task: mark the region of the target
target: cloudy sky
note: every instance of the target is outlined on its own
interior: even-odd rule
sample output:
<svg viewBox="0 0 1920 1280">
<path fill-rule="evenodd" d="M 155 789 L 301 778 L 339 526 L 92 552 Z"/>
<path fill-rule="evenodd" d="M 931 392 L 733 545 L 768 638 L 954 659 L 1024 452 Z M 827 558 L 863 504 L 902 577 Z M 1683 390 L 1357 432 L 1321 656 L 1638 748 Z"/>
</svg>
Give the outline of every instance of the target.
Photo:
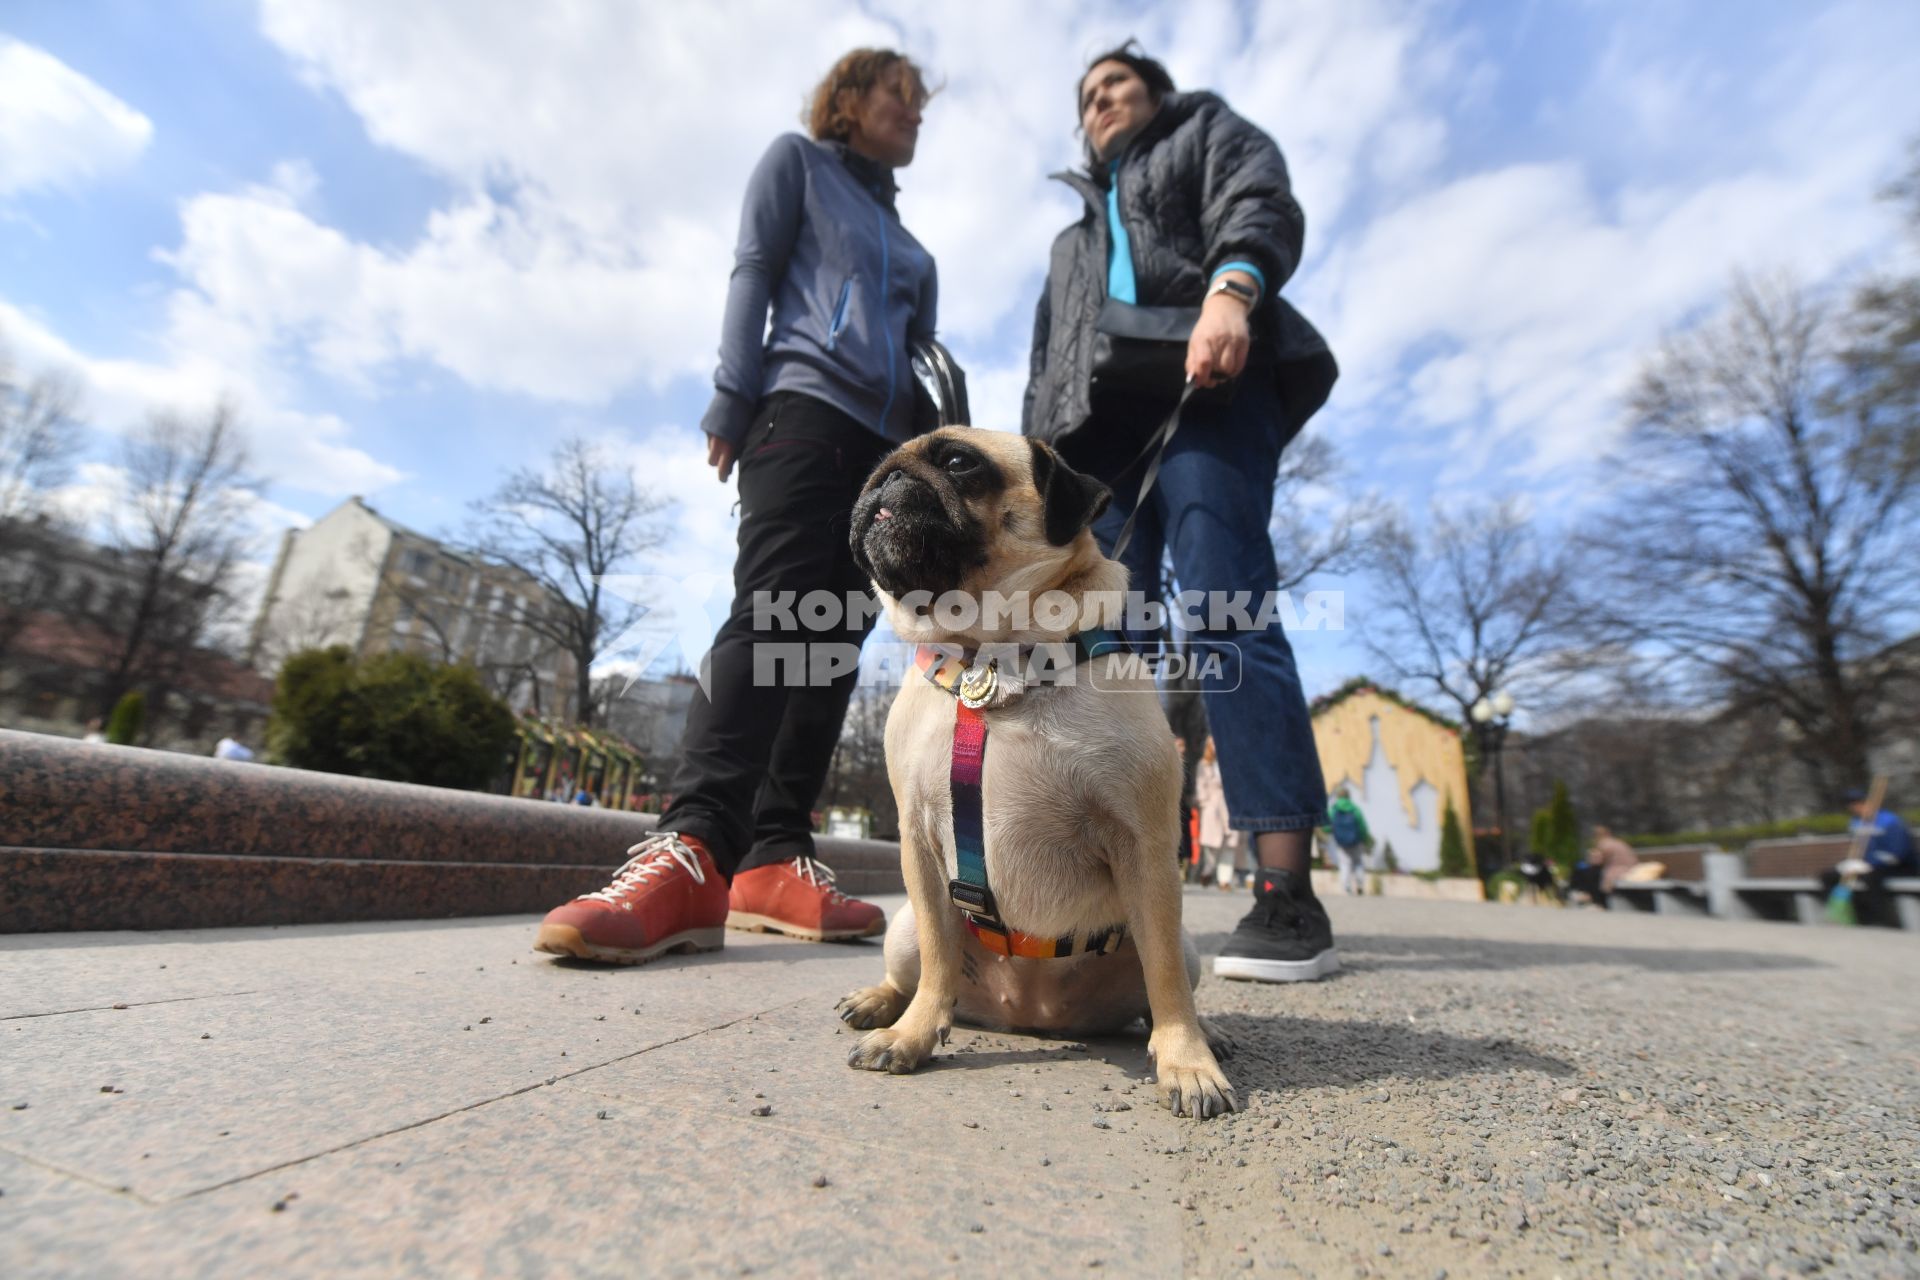
<svg viewBox="0 0 1920 1280">
<path fill-rule="evenodd" d="M 696 426 L 708 393 L 742 184 L 771 138 L 797 126 L 802 96 L 842 50 L 866 43 L 905 48 L 945 86 L 928 111 L 916 164 L 902 175 L 902 214 L 942 267 L 941 332 L 968 369 L 980 425 L 1015 429 L 1031 315 L 1051 237 L 1076 214 L 1075 200 L 1046 174 L 1074 162 L 1073 85 L 1088 53 L 1136 34 L 1186 87 L 1211 87 L 1277 138 L 1308 216 L 1307 258 L 1287 293 L 1330 336 L 1346 373 L 1315 424 L 1353 466 L 1347 482 L 1423 508 L 1437 496 L 1522 493 L 1548 514 L 1576 507 L 1621 425 L 1617 398 L 1637 359 L 1662 332 L 1701 314 L 1740 267 L 1842 279 L 1892 252 L 1895 220 L 1875 197 L 1920 129 L 1920 8 L 1908 0 L 1433 3 L 1362 0 L 1110 4 L 733 2 L 386 0 L 12 0 L 0 9 L 0 334 L 26 369 L 65 367 L 82 381 L 95 452 L 70 501 L 110 501 L 112 441 L 154 405 L 192 409 L 225 394 L 240 406 L 267 489 L 262 532 L 316 518 L 352 493 L 428 532 L 457 527 L 465 504 L 572 432 L 599 439 L 680 504 L 674 544 L 654 572 L 726 574 L 732 554 L 731 490 L 714 482 Z M 1296 636 L 1310 693 L 1365 668 L 1351 633 Z"/>
</svg>

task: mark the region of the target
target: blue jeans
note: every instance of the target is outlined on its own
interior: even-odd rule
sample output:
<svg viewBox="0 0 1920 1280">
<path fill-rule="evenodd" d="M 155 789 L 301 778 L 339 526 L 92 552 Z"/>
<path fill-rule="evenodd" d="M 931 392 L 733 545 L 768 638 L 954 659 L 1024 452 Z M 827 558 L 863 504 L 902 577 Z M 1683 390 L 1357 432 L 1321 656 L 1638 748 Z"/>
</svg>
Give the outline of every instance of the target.
<svg viewBox="0 0 1920 1280">
<path fill-rule="evenodd" d="M 1285 427 L 1271 374 L 1249 369 L 1225 403 L 1206 396 L 1189 403 L 1121 559 L 1129 571 L 1133 590 L 1159 600 L 1162 551 L 1170 548 L 1175 582 L 1180 592 L 1247 593 L 1249 615 L 1279 582 L 1269 527 Z M 1308 709 L 1290 644 L 1277 617 L 1262 629 L 1242 630 L 1230 625 L 1184 633 L 1197 658 L 1220 654 L 1219 675 L 1201 677 L 1202 698 L 1216 745 L 1232 828 L 1251 832 L 1309 830 L 1323 821 L 1327 799 Z M 1097 443 L 1076 448 L 1070 439 L 1067 460 L 1113 486 L 1115 499 L 1092 528 L 1098 542 L 1109 554 L 1136 501 L 1143 465 L 1115 476 L 1110 468 L 1125 467 L 1130 456 L 1102 458 Z M 1157 643 L 1152 633 L 1132 632 L 1132 639 L 1150 653 Z M 1098 439 L 1103 419 L 1098 411 L 1084 432 Z"/>
</svg>

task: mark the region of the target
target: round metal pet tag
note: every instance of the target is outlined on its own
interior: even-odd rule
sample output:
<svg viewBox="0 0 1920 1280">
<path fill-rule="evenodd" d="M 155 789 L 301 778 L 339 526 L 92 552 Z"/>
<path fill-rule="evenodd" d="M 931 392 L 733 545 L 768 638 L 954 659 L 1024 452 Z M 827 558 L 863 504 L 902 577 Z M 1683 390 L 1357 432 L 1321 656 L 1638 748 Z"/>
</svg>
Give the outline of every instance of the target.
<svg viewBox="0 0 1920 1280">
<path fill-rule="evenodd" d="M 997 686 L 996 670 L 992 664 L 972 667 L 963 673 L 959 683 L 958 696 L 963 705 L 971 709 L 978 709 L 992 699 Z"/>
</svg>

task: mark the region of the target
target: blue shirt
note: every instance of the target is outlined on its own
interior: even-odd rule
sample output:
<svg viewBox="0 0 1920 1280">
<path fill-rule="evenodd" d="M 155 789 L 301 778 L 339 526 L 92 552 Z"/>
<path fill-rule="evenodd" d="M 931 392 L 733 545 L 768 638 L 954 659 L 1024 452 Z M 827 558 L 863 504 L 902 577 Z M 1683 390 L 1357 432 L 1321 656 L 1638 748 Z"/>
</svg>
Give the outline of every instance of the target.
<svg viewBox="0 0 1920 1280">
<path fill-rule="evenodd" d="M 1872 831 L 1872 835 L 1863 854 L 1864 859 L 1876 869 L 1920 874 L 1920 862 L 1916 861 L 1915 850 L 1910 833 L 1898 815 L 1882 808 L 1871 822 L 1856 820 L 1852 827 L 1853 832 Z"/>
</svg>

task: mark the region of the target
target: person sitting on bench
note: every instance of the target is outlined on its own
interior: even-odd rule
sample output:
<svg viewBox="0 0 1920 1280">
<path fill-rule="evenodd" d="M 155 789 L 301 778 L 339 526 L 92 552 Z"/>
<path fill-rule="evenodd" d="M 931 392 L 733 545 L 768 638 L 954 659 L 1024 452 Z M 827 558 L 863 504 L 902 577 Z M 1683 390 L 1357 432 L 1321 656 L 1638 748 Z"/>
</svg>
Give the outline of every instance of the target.
<svg viewBox="0 0 1920 1280">
<path fill-rule="evenodd" d="M 1639 861 L 1631 847 L 1614 835 L 1608 827 L 1597 825 L 1593 828 L 1595 842 L 1583 861 L 1575 865 L 1569 880 L 1569 891 L 1585 893 L 1598 906 L 1605 907 L 1614 887 Z"/>
<path fill-rule="evenodd" d="M 1852 897 L 1858 923 L 1897 925 L 1897 914 L 1885 881 L 1891 878 L 1920 876 L 1920 859 L 1910 832 L 1898 814 L 1883 805 L 1871 813 L 1867 792 L 1857 789 L 1847 791 L 1845 800 L 1855 819 L 1850 830 L 1855 836 L 1868 835 L 1858 862 L 1842 861 L 1821 874 L 1822 893 L 1829 897 L 1844 876 L 1853 879 Z"/>
</svg>

